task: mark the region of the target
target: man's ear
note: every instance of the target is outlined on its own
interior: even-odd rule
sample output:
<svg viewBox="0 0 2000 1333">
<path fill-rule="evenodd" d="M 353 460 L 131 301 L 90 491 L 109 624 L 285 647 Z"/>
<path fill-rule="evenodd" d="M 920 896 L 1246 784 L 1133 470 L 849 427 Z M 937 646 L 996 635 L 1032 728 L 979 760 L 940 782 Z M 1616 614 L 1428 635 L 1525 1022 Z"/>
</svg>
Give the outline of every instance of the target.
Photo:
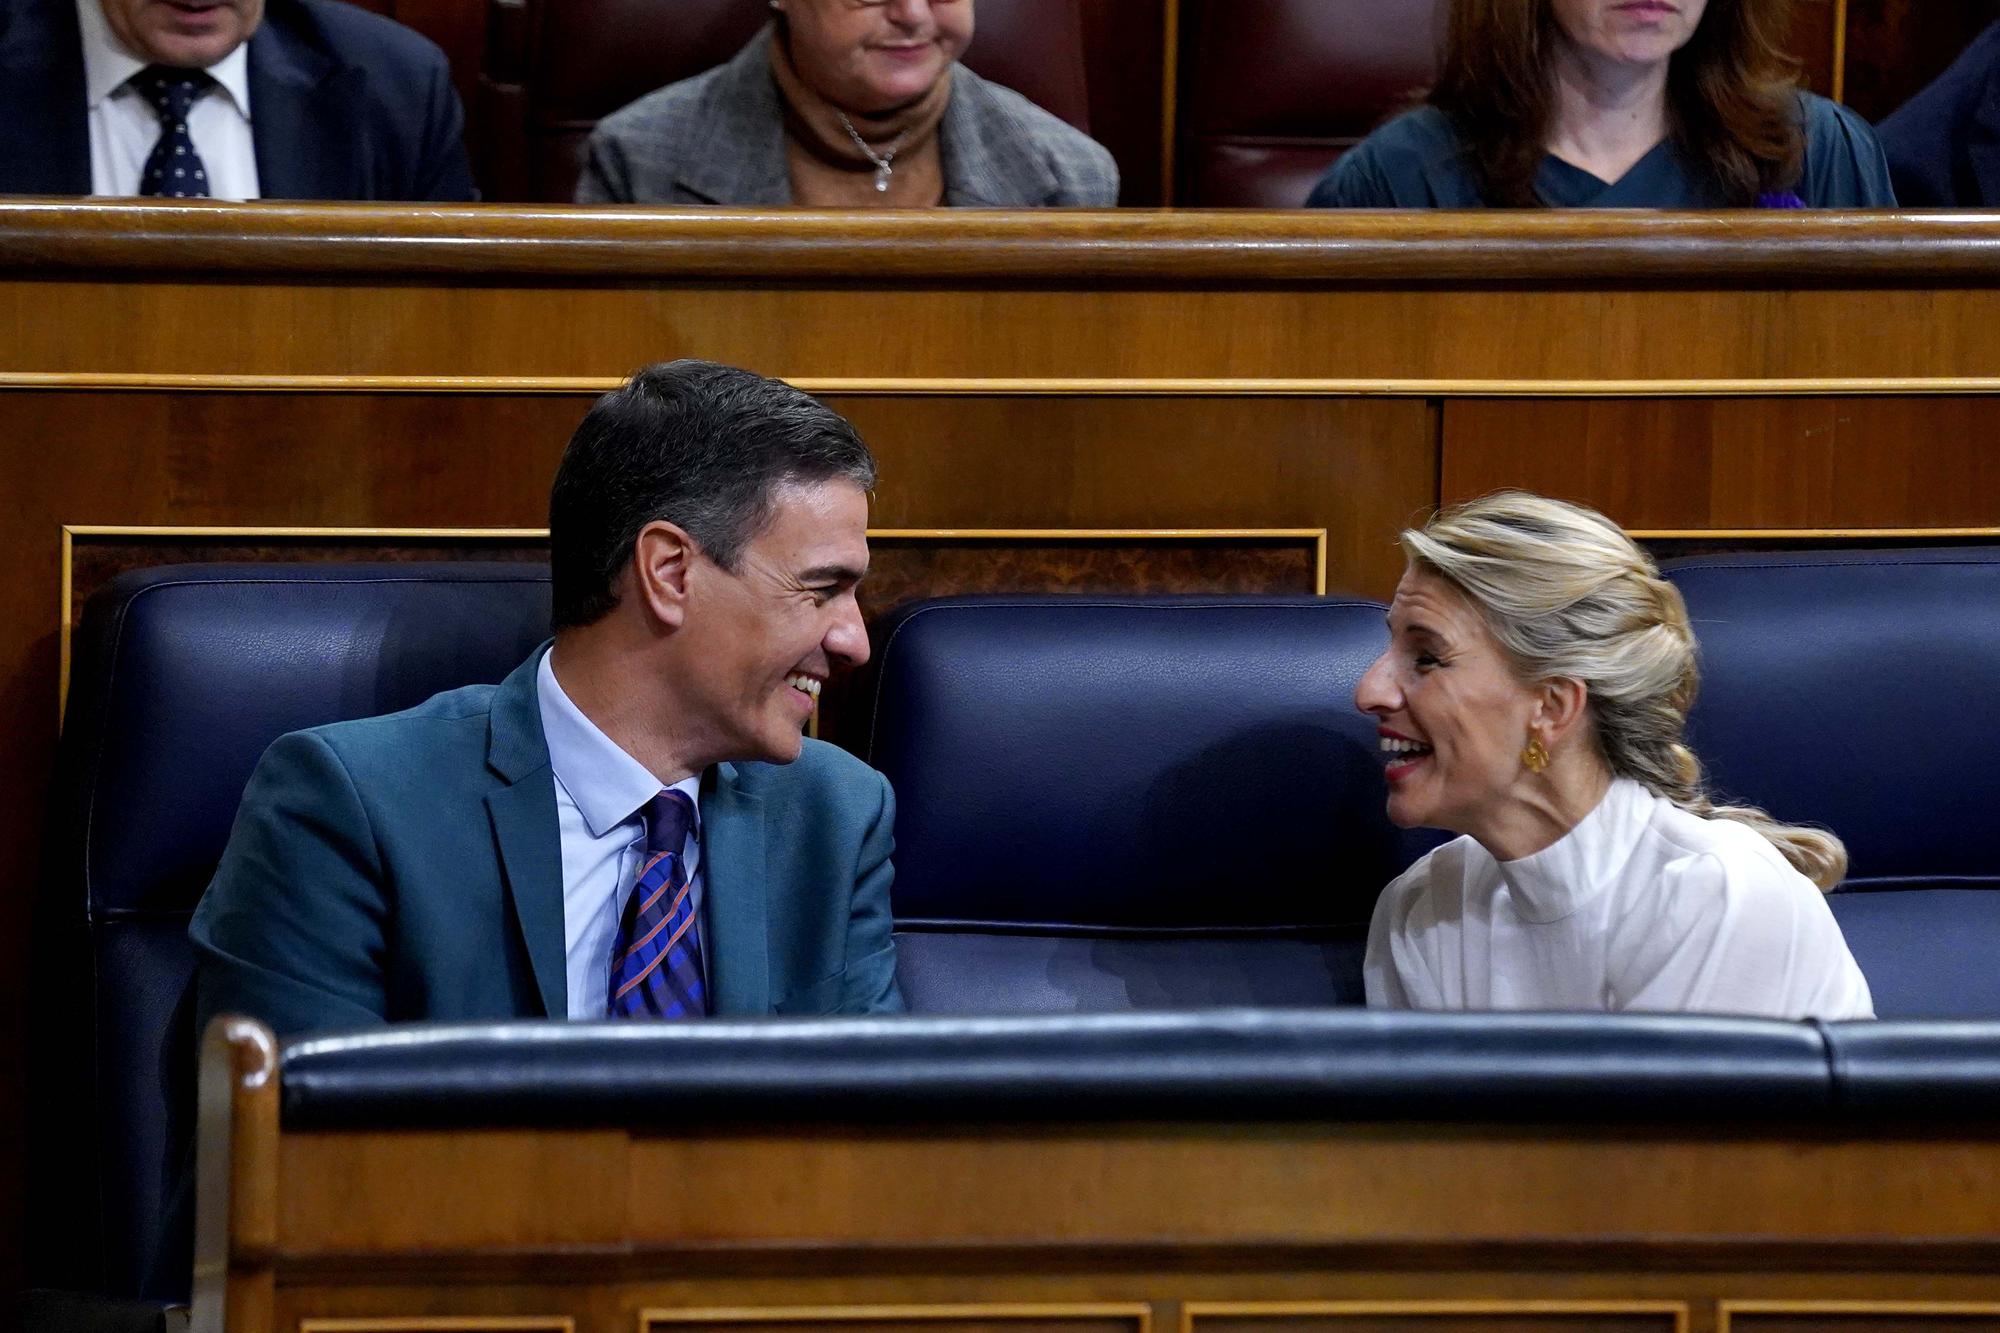
<svg viewBox="0 0 2000 1333">
<path fill-rule="evenodd" d="M 662 519 L 645 524 L 635 539 L 630 568 L 632 594 L 659 626 L 668 629 L 678 629 L 686 618 L 690 570 L 699 550 L 686 531 Z"/>
<path fill-rule="evenodd" d="M 1589 689 L 1582 680 L 1572 677 L 1554 677 L 1542 682 L 1538 689 L 1536 716 L 1531 725 L 1531 733 L 1551 750 L 1583 720 Z"/>
</svg>

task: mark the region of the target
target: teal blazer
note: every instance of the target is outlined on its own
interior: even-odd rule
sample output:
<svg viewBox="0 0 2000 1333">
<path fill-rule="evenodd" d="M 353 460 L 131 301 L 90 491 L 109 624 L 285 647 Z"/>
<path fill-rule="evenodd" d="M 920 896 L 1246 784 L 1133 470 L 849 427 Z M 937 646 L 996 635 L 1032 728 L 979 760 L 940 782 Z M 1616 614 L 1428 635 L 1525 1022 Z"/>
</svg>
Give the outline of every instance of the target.
<svg viewBox="0 0 2000 1333">
<path fill-rule="evenodd" d="M 189 927 L 198 962 L 198 1020 L 229 1012 L 253 1014 L 284 1035 L 413 1020 L 492 1020 L 567 1016 L 562 867 L 553 777 L 535 690 L 539 651 L 500 684 L 449 691 L 403 713 L 329 725 L 283 736 L 264 754 L 246 789 L 226 851 Z M 702 776 L 704 907 L 714 1012 L 733 1015 L 892 1012 L 904 1007 L 895 979 L 890 907 L 894 804 L 888 780 L 845 752 L 810 739 L 793 764 L 719 763 Z"/>
</svg>

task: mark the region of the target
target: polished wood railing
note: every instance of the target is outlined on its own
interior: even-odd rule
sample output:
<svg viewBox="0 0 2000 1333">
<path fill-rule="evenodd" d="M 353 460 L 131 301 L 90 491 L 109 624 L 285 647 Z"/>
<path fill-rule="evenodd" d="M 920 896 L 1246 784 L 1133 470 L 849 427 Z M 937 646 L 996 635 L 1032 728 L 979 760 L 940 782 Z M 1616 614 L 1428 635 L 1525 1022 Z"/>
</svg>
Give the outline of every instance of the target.
<svg viewBox="0 0 2000 1333">
<path fill-rule="evenodd" d="M 1157 1094 L 1176 1114 L 1019 1113 L 1020 1081 L 1000 1075 L 987 1113 L 970 1094 L 962 1116 L 899 1114 L 892 1093 L 799 1095 L 788 1113 L 716 1114 L 713 1092 L 730 1075 L 670 1061 L 690 1091 L 631 1098 L 649 1113 L 613 1119 L 538 1099 L 538 1113 L 500 1112 L 448 1086 L 418 1115 L 377 1114 L 352 1123 L 294 1125 L 281 1057 L 268 1029 L 225 1019 L 204 1050 L 195 1333 L 657 1333 L 698 1329 L 745 1333 L 1829 1333 L 1975 1333 L 2000 1323 L 2000 1140 L 1971 1118 L 1865 1124 L 1825 1111 L 1782 1116 L 1718 1089 L 1713 1112 L 1659 1114 L 1633 1104 L 1604 1119 L 1574 1114 L 1483 1117 L 1441 1096 L 1435 1118 L 1190 1115 L 1168 1088 Z M 1267 1079 L 1303 1064 L 1321 1070 L 1324 1103 L 1342 1100 L 1340 1073 L 1307 1049 L 1271 1050 Z M 1582 1058 L 1571 1095 L 1600 1100 Z M 596 1071 L 590 1093 L 621 1087 L 616 1070 Z"/>
</svg>

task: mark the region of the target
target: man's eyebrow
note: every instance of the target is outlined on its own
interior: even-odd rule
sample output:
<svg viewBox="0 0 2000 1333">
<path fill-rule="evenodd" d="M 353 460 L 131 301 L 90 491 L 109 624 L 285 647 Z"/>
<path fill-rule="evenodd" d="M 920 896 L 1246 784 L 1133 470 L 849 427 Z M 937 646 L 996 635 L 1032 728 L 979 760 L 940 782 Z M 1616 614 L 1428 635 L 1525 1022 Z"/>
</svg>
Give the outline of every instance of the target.
<svg viewBox="0 0 2000 1333">
<path fill-rule="evenodd" d="M 823 582 L 858 583 L 865 577 L 866 569 L 839 563 L 831 563 L 813 567 L 801 572 L 799 577 L 802 582 Z"/>
</svg>

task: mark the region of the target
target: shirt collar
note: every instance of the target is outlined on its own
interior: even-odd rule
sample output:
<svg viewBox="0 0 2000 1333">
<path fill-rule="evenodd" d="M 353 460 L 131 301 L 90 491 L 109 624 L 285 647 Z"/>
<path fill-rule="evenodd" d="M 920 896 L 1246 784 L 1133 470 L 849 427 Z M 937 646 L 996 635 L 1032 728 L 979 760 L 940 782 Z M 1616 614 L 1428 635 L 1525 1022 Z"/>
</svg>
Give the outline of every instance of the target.
<svg viewBox="0 0 2000 1333">
<path fill-rule="evenodd" d="M 544 652 L 537 671 L 538 701 L 552 769 L 576 806 L 592 836 L 600 839 L 620 824 L 632 819 L 663 789 L 658 779 L 596 726 L 568 697 L 554 675 L 551 653 Z M 699 774 L 672 785 L 672 789 L 684 792 L 695 805 L 699 830 Z"/>
<path fill-rule="evenodd" d="M 1545 849 L 1517 860 L 1496 863 L 1521 918 L 1541 925 L 1567 917 L 1610 886 L 1622 873 L 1652 817 L 1657 798 L 1642 785 L 1629 779 L 1614 779 L 1597 805 L 1575 827 Z"/>
<path fill-rule="evenodd" d="M 87 104 L 93 110 L 149 64 L 128 52 L 112 33 L 102 11 L 101 0 L 76 0 L 85 72 Z M 233 102 L 244 119 L 251 117 L 247 63 L 249 42 L 243 42 L 207 71 Z"/>
</svg>

